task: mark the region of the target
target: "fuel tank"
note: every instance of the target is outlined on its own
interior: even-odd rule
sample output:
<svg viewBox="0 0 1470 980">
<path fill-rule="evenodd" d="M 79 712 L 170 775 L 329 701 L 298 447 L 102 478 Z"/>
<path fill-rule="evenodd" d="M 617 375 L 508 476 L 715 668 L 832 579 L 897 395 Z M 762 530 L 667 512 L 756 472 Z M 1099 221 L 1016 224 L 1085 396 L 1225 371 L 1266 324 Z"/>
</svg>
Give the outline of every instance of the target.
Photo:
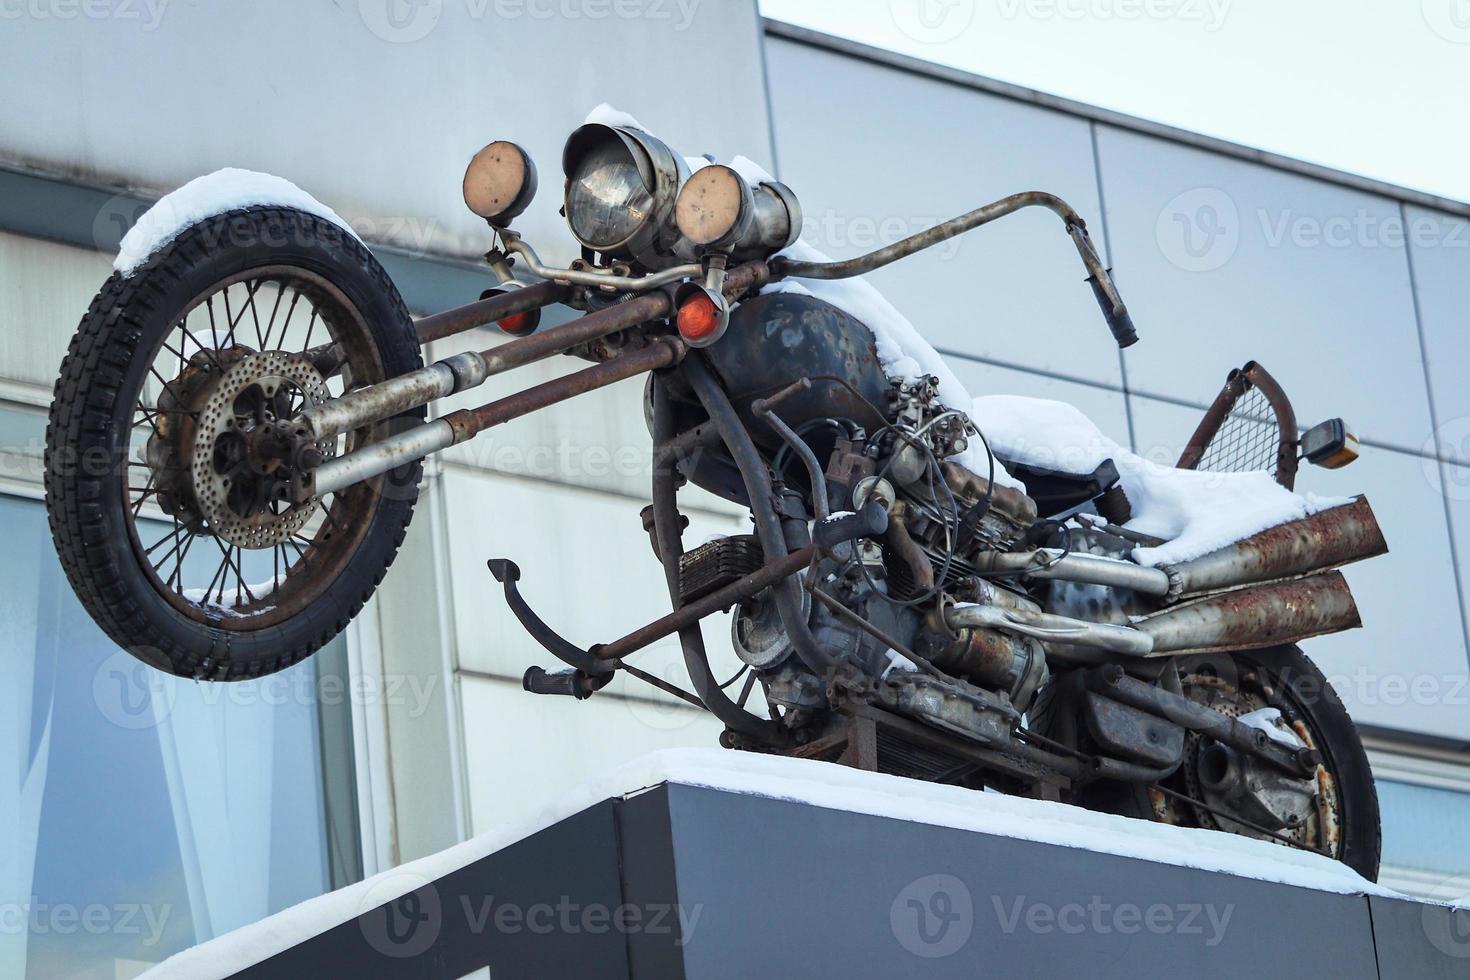
<svg viewBox="0 0 1470 980">
<path fill-rule="evenodd" d="M 798 431 L 809 422 L 822 419 L 848 419 L 870 432 L 891 418 L 891 386 L 881 367 L 872 332 L 860 321 L 830 303 L 802 293 L 772 293 L 744 302 L 733 312 L 725 335 L 703 353 L 753 439 L 770 455 L 783 445 L 771 427 L 751 413 L 752 401 L 774 393 L 806 376 L 813 379 L 813 388 L 783 401 L 777 410 L 783 421 Z M 678 467 L 691 482 L 726 499 L 747 505 L 739 472 L 721 446 L 681 462 Z M 681 431 L 707 420 L 690 394 L 675 405 Z M 818 430 L 805 434 L 824 466 L 832 444 L 830 432 Z M 859 395 L 831 379 L 839 378 L 851 385 Z M 791 474 L 800 482 L 804 477 L 799 473 Z"/>
<path fill-rule="evenodd" d="M 758 444 L 771 449 L 782 444 L 770 427 L 751 414 L 751 403 L 805 377 L 813 379 L 813 387 L 782 402 L 778 410 L 783 421 L 796 430 L 812 420 L 830 418 L 849 419 L 870 431 L 890 416 L 892 389 L 879 361 L 873 333 L 860 321 L 830 303 L 803 293 L 772 293 L 744 302 L 733 312 L 727 334 L 706 352 L 711 366 Z M 863 397 L 835 382 L 831 378 L 842 378 Z M 880 421 L 864 399 L 884 413 Z"/>
</svg>

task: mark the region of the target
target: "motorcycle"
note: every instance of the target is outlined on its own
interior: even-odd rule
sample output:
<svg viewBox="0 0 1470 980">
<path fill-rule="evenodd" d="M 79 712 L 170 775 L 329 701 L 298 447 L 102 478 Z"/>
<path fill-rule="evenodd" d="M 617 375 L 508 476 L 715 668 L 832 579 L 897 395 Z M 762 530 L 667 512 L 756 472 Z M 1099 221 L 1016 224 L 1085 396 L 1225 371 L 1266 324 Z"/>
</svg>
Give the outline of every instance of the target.
<svg viewBox="0 0 1470 980">
<path fill-rule="evenodd" d="M 485 259 L 498 281 L 474 303 L 414 321 L 374 255 L 328 211 L 297 192 L 239 194 L 207 178 L 160 202 L 161 227 L 132 240 L 85 316 L 63 363 L 48 428 L 46 498 L 56 549 L 82 605 L 115 642 L 158 670 L 209 682 L 257 678 L 297 664 L 341 632 L 374 592 L 406 536 L 425 458 L 508 421 L 625 379 L 647 376 L 645 410 L 655 449 L 650 506 L 642 514 L 674 611 L 622 637 L 584 649 L 559 636 L 522 598 L 515 562 L 497 558 L 489 567 L 523 627 L 562 667 L 526 671 L 528 693 L 588 699 L 622 672 L 716 715 L 725 747 L 823 760 L 908 777 L 1045 798 L 1157 821 L 1224 831 L 1324 854 L 1374 879 L 1379 863 L 1379 808 L 1364 749 L 1342 704 L 1297 642 L 1361 625 L 1339 567 L 1388 550 L 1366 500 L 1301 511 L 1206 550 L 1148 562 L 1172 543 L 1137 520 L 1121 449 L 1073 466 L 1050 466 L 972 415 L 937 355 L 893 324 L 869 294 L 838 289 L 876 269 L 1028 207 L 1058 215 L 1118 346 L 1138 341 L 1131 317 L 1076 210 L 1047 192 L 1018 193 L 858 258 L 832 262 L 803 249 L 797 195 L 754 167 L 685 159 L 628 119 L 606 118 L 574 131 L 564 148 L 564 216 L 582 256 L 565 268 L 549 266 L 512 227 L 537 192 L 536 166 L 518 144 L 495 141 L 470 161 L 463 196 L 497 240 Z M 1286 397 L 1262 367 L 1235 371 L 1173 474 L 1211 470 L 1239 497 L 1273 472 L 1286 501 L 1301 458 L 1334 467 L 1354 458 L 1352 435 L 1338 419 L 1300 434 Z M 689 482 L 749 509 L 754 529 L 686 550 L 676 494 Z M 554 355 L 576 355 L 592 365 L 479 406 L 428 419 L 427 406 Z M 699 622 L 733 610 L 732 642 L 743 669 L 725 682 L 712 673 Z M 510 340 L 423 365 L 422 346 L 494 322 Z M 639 668 L 637 653 L 677 635 L 692 691 Z M 541 311 L 561 303 L 583 315 L 540 330 Z"/>
</svg>

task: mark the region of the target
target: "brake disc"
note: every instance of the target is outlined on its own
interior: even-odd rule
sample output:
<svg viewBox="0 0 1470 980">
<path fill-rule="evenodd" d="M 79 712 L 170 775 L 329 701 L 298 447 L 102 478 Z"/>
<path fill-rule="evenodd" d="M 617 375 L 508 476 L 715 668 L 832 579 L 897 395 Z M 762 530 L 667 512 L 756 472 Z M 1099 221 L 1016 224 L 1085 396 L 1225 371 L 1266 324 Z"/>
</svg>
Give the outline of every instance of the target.
<svg viewBox="0 0 1470 980">
<path fill-rule="evenodd" d="M 230 544 L 247 549 L 263 549 L 283 544 L 303 528 L 317 507 L 317 497 L 300 504 L 289 504 L 287 493 L 292 475 L 290 461 L 262 454 L 259 447 L 266 438 L 281 442 L 279 434 L 293 413 L 307 405 L 318 405 L 332 398 L 323 375 L 304 357 L 279 351 L 249 352 L 231 364 L 207 388 L 208 397 L 198 404 L 193 434 L 185 447 L 194 500 L 211 533 Z M 336 455 L 336 439 L 326 439 L 315 444 L 323 460 Z"/>
</svg>

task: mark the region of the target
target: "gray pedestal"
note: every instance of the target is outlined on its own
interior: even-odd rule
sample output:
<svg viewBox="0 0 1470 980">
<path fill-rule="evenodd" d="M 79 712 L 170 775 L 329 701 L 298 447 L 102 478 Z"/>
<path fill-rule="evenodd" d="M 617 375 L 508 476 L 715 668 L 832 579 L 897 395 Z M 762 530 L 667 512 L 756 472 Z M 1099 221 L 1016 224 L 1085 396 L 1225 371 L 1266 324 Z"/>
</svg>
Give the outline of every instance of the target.
<svg viewBox="0 0 1470 980">
<path fill-rule="evenodd" d="M 1406 901 L 1331 893 L 1083 850 L 683 785 L 664 785 L 629 799 L 607 801 L 247 969 L 240 977 L 465 977 L 488 967 L 491 978 L 743 978 L 765 974 L 824 978 L 975 977 L 1330 977 L 1335 979 L 1470 976 L 1470 914 Z"/>
</svg>

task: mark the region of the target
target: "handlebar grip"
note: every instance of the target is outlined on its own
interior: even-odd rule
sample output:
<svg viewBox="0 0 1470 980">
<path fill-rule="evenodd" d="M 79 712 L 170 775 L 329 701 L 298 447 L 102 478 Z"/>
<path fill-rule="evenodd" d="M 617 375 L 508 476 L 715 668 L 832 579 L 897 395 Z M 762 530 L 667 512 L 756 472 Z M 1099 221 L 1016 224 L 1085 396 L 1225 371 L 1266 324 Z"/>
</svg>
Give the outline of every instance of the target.
<svg viewBox="0 0 1470 980">
<path fill-rule="evenodd" d="M 1138 343 L 1139 337 L 1127 309 L 1120 300 L 1116 311 L 1097 277 L 1093 276 L 1086 279 L 1093 291 L 1103 315 L 1120 349 L 1124 349 Z"/>
<path fill-rule="evenodd" d="M 570 671 L 562 673 L 551 673 L 539 666 L 533 666 L 528 669 L 523 677 L 523 689 L 530 693 L 540 695 L 573 697 L 578 700 L 584 700 L 592 695 L 595 689 L 590 683 L 591 678 L 578 671 Z"/>
<path fill-rule="evenodd" d="M 839 517 L 834 517 L 816 523 L 813 534 L 814 543 L 821 549 L 829 551 L 839 544 L 859 538 L 875 538 L 885 533 L 889 523 L 887 510 L 878 501 L 870 501 L 857 513 L 849 513 Z"/>
</svg>

